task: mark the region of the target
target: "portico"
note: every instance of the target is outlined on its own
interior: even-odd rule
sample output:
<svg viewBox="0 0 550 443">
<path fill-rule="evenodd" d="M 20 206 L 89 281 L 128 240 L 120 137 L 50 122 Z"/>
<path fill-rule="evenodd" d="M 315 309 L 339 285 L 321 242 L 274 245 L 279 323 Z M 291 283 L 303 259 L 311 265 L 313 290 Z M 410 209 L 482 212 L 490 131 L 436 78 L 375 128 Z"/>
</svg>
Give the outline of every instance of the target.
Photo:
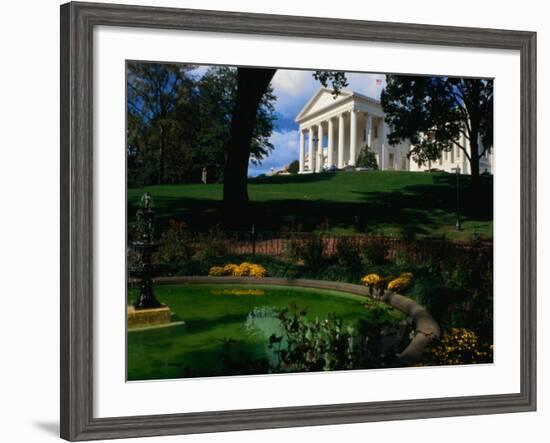
<svg viewBox="0 0 550 443">
<path fill-rule="evenodd" d="M 380 168 L 383 169 L 387 150 L 386 129 L 383 117 L 383 113 L 379 102 L 369 97 L 346 90 L 341 91 L 337 96 L 333 96 L 332 90 L 325 88 L 320 88 L 314 96 L 308 101 L 295 120 L 299 125 L 300 136 L 299 165 L 299 173 L 319 172 L 325 169 L 352 167 L 356 166 L 356 160 L 361 150 L 366 145 L 375 152 Z"/>
<path fill-rule="evenodd" d="M 336 97 L 329 88 L 320 88 L 300 111 L 295 120 L 299 125 L 300 138 L 299 157 L 299 173 L 312 173 L 326 170 L 356 168 L 357 158 L 366 144 L 376 157 L 378 169 L 389 170 L 422 171 L 432 169 L 450 172 L 455 171 L 458 166 L 463 173 L 470 174 L 470 165 L 467 157 L 457 145 L 442 152 L 440 158 L 434 161 L 418 164 L 407 156 L 414 147 L 409 141 L 403 141 L 393 145 L 389 144 L 387 137 L 389 130 L 384 120 L 384 113 L 380 102 L 370 97 L 344 89 Z M 480 172 L 493 173 L 493 155 L 492 151 L 485 154 L 480 160 Z M 469 140 L 463 135 L 460 143 L 469 153 L 470 149 Z"/>
</svg>

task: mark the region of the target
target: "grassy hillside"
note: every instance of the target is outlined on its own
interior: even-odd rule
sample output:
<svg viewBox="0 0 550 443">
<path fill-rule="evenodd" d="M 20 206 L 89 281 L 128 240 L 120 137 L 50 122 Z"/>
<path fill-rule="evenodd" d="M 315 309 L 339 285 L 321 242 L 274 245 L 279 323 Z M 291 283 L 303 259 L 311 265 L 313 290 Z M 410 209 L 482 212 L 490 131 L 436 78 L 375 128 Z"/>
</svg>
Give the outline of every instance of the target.
<svg viewBox="0 0 550 443">
<path fill-rule="evenodd" d="M 455 174 L 391 171 L 373 171 L 368 172 L 340 172 L 310 175 L 286 176 L 253 179 L 249 180 L 249 194 L 253 210 L 253 222 L 258 230 L 276 231 L 282 229 L 290 229 L 306 231 L 325 230 L 344 233 L 361 232 L 372 232 L 388 234 L 398 234 L 409 230 L 420 236 L 445 236 L 455 239 L 469 239 L 475 234 L 492 239 L 493 200 L 492 196 L 493 184 L 492 176 L 482 177 L 478 189 L 471 188 L 471 177 L 460 176 L 461 206 L 460 210 L 464 231 L 454 231 L 456 202 L 456 178 Z M 183 184 L 179 185 L 160 185 L 128 190 L 128 220 L 132 222 L 140 195 L 147 191 L 152 194 L 160 225 L 165 224 L 169 219 L 184 220 L 191 228 L 204 230 L 223 221 L 220 209 L 223 189 L 222 184 Z"/>
</svg>

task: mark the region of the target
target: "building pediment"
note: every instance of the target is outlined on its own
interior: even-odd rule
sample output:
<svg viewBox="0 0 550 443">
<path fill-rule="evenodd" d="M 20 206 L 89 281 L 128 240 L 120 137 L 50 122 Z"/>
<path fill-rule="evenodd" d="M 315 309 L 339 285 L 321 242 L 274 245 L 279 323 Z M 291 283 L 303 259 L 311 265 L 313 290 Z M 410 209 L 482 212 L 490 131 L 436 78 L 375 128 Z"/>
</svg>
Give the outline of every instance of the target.
<svg viewBox="0 0 550 443">
<path fill-rule="evenodd" d="M 346 89 L 342 89 L 337 96 L 333 96 L 333 90 L 328 88 L 321 87 L 304 106 L 295 118 L 295 122 L 300 123 L 310 118 L 332 109 L 336 109 L 347 102 L 351 103 L 354 108 L 371 112 L 379 116 L 383 116 L 380 101 L 364 95 Z"/>
<path fill-rule="evenodd" d="M 320 111 L 340 103 L 345 100 L 350 98 L 353 94 L 351 92 L 343 90 L 336 96 L 334 96 L 331 89 L 325 88 L 320 88 L 305 105 L 296 117 L 295 121 L 298 122 Z"/>
</svg>

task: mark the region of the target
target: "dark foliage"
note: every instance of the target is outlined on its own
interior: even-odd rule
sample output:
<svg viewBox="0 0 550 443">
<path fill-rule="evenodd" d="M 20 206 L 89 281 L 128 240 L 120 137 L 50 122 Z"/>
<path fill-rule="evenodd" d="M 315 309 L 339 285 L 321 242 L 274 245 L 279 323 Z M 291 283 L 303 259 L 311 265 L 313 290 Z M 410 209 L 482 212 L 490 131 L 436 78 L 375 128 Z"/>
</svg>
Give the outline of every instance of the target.
<svg viewBox="0 0 550 443">
<path fill-rule="evenodd" d="M 203 168 L 207 170 L 208 182 L 222 181 L 227 154 L 227 146 L 230 136 L 230 127 L 237 94 L 237 69 L 228 67 L 211 67 L 199 80 L 193 71 L 196 67 L 190 65 L 129 62 L 127 68 L 127 101 L 128 129 L 127 143 L 128 185 L 131 187 L 157 183 L 187 183 L 200 181 Z M 273 147 L 269 140 L 275 119 L 274 106 L 275 96 L 269 86 L 260 99 L 255 119 L 250 146 L 250 160 L 257 163 L 270 153 Z"/>
<path fill-rule="evenodd" d="M 360 151 L 356 161 L 356 165 L 360 167 L 364 167 L 376 170 L 378 170 L 378 165 L 375 153 L 366 144 Z"/>
<path fill-rule="evenodd" d="M 381 95 L 382 106 L 386 115 L 385 121 L 390 127 L 389 140 L 392 145 L 409 139 L 414 147 L 408 155 L 422 165 L 439 159 L 443 151 L 450 151 L 455 145 L 460 147 L 470 162 L 472 177 L 479 176 L 479 159 L 493 147 L 493 81 L 486 79 L 475 79 L 444 77 L 413 76 L 386 75 L 387 84 Z M 470 149 L 465 146 L 464 139 L 469 141 Z"/>
</svg>

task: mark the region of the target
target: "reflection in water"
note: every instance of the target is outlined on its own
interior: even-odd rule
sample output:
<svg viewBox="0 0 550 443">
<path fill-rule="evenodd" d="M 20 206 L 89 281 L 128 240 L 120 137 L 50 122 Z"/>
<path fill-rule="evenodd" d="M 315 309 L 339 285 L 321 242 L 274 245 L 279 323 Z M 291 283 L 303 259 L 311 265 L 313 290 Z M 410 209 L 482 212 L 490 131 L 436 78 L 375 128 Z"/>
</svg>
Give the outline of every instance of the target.
<svg viewBox="0 0 550 443">
<path fill-rule="evenodd" d="M 273 307 L 267 306 L 260 306 L 254 308 L 247 316 L 245 323 L 245 329 L 250 336 L 259 337 L 265 340 L 264 350 L 265 356 L 271 364 L 277 363 L 278 357 L 275 351 L 284 347 L 285 345 L 284 340 L 280 342 L 276 349 L 269 346 L 269 337 L 274 335 L 279 337 L 283 335 L 284 330 L 281 321 L 278 317 L 278 310 Z"/>
</svg>

